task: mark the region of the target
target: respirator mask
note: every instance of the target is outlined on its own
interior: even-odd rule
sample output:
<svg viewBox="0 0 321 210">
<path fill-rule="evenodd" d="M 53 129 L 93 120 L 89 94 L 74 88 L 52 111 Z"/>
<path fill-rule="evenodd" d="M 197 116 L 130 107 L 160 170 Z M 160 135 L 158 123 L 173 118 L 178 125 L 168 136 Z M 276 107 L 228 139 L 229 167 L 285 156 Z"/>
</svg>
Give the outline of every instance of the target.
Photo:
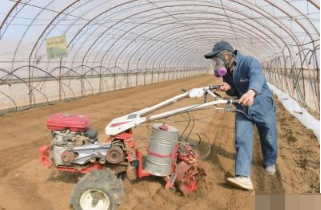
<svg viewBox="0 0 321 210">
<path fill-rule="evenodd" d="M 217 77 L 222 77 L 226 75 L 228 70 L 227 69 L 229 65 L 229 61 L 228 63 L 223 57 L 224 52 L 220 52 L 220 53 L 211 59 L 213 66 L 214 76 Z"/>
</svg>

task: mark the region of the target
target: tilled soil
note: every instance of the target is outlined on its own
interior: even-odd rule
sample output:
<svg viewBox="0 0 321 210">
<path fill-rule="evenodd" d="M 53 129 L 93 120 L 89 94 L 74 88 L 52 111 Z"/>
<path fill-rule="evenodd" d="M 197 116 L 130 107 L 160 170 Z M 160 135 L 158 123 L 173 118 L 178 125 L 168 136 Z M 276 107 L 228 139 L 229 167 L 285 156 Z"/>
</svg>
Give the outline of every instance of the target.
<svg viewBox="0 0 321 210">
<path fill-rule="evenodd" d="M 196 77 L 166 82 L 140 87 L 97 95 L 70 102 L 13 113 L 0 117 L 1 144 L 0 149 L 0 210 L 34 210 L 38 209 L 55 210 L 71 209 L 68 202 L 69 196 L 72 188 L 79 178 L 78 174 L 65 173 L 43 167 L 39 161 L 38 149 L 41 145 L 50 144 L 50 134 L 45 125 L 47 117 L 58 112 L 90 115 L 92 127 L 98 128 L 100 141 L 107 138 L 104 133 L 105 126 L 114 118 L 152 105 L 173 96 L 181 93 L 181 88 L 189 89 L 219 83 L 210 76 L 200 76 Z M 211 147 L 211 154 L 201 164 L 207 174 L 199 187 L 198 191 L 192 195 L 184 196 L 177 192 L 164 189 L 164 181 L 158 178 L 150 177 L 132 182 L 124 180 L 126 194 L 120 206 L 120 210 L 164 209 L 169 210 L 180 209 L 184 210 L 235 209 L 249 209 L 248 198 L 251 192 L 233 188 L 226 184 L 226 177 L 234 175 L 234 113 L 211 109 L 207 109 L 192 113 L 196 119 L 194 128 L 192 132 L 202 132 L 208 136 L 210 142 L 202 141 L 203 149 Z M 279 147 L 279 153 L 277 163 L 277 172 L 274 176 L 268 175 L 262 165 L 262 158 L 258 136 L 256 131 L 253 154 L 252 177 L 255 190 L 276 193 L 293 193 L 320 192 L 320 147 L 312 131 L 307 129 L 295 118 L 288 113 L 277 99 L 277 115 Z M 139 137 L 138 144 L 144 152 L 149 140 L 140 137 L 150 135 L 151 124 L 143 124 L 134 130 L 134 135 Z M 182 132 L 186 128 L 188 117 L 185 113 L 184 114 L 166 119 L 168 123 L 176 127 Z M 164 110 L 188 105 L 204 100 L 186 99 Z"/>
</svg>

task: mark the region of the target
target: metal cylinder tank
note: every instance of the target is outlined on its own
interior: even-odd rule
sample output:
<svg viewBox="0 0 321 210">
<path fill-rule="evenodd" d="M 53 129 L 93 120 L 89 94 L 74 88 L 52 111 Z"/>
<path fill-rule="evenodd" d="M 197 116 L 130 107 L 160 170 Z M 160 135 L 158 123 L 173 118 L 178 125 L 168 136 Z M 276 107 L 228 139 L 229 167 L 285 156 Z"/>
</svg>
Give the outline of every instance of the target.
<svg viewBox="0 0 321 210">
<path fill-rule="evenodd" d="M 166 176 L 170 175 L 173 158 L 172 155 L 174 147 L 177 143 L 178 139 L 178 130 L 174 127 L 168 125 L 158 124 L 154 124 L 152 127 L 152 131 L 149 146 L 147 151 L 148 153 L 145 166 L 145 171 L 156 176 Z"/>
</svg>

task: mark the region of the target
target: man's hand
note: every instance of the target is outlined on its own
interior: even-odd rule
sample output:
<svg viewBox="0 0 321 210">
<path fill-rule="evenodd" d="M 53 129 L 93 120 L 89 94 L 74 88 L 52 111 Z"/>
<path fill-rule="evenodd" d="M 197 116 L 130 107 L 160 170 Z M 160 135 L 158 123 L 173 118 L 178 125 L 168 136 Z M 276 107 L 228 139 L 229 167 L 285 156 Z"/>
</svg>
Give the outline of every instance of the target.
<svg viewBox="0 0 321 210">
<path fill-rule="evenodd" d="M 220 87 L 220 90 L 225 92 L 231 89 L 231 86 L 227 83 L 225 82 L 224 81 Z"/>
<path fill-rule="evenodd" d="M 251 90 L 248 90 L 245 94 L 244 93 L 240 99 L 239 98 L 239 103 L 245 106 L 249 106 L 248 107 L 253 105 L 254 99 L 255 93 L 256 95 L 255 91 Z"/>
</svg>

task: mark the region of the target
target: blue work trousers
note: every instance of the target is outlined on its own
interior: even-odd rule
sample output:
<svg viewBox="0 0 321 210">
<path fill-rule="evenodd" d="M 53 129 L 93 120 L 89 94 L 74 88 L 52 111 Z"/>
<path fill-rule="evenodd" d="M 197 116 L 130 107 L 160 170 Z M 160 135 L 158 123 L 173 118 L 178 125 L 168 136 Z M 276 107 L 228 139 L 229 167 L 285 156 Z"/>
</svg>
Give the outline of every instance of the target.
<svg viewBox="0 0 321 210">
<path fill-rule="evenodd" d="M 261 149 L 263 158 L 263 164 L 265 167 L 273 165 L 276 163 L 277 153 L 278 148 L 277 143 L 276 113 L 276 108 L 272 96 L 260 96 L 255 98 L 255 102 L 251 107 L 242 109 L 249 115 L 247 116 L 239 112 L 236 113 L 235 122 L 235 141 L 236 155 L 235 172 L 236 176 L 245 176 L 250 177 L 251 171 L 252 158 L 253 144 L 253 131 L 254 123 L 257 127 L 261 145 Z"/>
</svg>

